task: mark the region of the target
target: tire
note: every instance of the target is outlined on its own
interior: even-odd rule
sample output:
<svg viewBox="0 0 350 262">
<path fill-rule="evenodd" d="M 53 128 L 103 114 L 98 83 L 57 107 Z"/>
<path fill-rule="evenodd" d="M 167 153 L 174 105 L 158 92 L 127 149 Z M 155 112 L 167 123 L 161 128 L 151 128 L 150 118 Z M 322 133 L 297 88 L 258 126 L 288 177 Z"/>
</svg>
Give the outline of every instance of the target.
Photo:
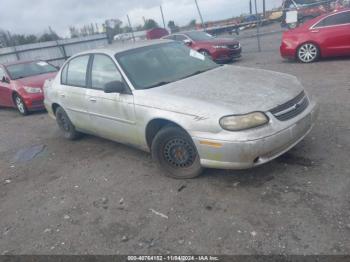
<svg viewBox="0 0 350 262">
<path fill-rule="evenodd" d="M 22 98 L 17 94 L 16 93 L 13 97 L 14 101 L 15 104 L 17 109 L 21 115 L 25 116 L 29 114 L 29 112 Z"/>
<path fill-rule="evenodd" d="M 57 123 L 65 138 L 70 140 L 74 140 L 78 139 L 81 135 L 81 133 L 77 132 L 74 126 L 70 120 L 68 116 L 62 107 L 58 107 L 55 112 L 56 118 Z"/>
<path fill-rule="evenodd" d="M 297 57 L 300 62 L 305 63 L 311 63 L 317 61 L 319 57 L 320 53 L 319 49 L 315 44 L 311 43 L 305 43 L 298 48 L 297 53 Z"/>
<path fill-rule="evenodd" d="M 190 179 L 199 176 L 203 170 L 200 163 L 200 159 L 195 146 L 191 138 L 185 131 L 178 127 L 172 126 L 166 126 L 158 132 L 153 140 L 151 148 L 152 158 L 156 160 L 161 169 L 165 171 L 165 175 L 177 179 Z"/>
<path fill-rule="evenodd" d="M 211 60 L 212 58 L 212 57 L 210 53 L 208 51 L 204 50 L 200 50 L 199 53 L 200 53 L 206 57 L 210 58 Z"/>
</svg>

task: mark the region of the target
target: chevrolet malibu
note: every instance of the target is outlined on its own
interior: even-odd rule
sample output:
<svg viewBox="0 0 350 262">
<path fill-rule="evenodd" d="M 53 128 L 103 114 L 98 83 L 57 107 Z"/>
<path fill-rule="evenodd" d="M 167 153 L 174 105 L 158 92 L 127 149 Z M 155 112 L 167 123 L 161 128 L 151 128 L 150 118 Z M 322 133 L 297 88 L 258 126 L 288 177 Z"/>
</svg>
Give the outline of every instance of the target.
<svg viewBox="0 0 350 262">
<path fill-rule="evenodd" d="M 295 77 L 280 73 L 229 65 L 220 66 L 210 59 L 178 42 L 163 40 L 157 40 L 125 46 L 112 46 L 79 54 L 68 60 L 54 80 L 44 83 L 45 105 L 50 115 L 55 118 L 65 137 L 69 139 L 77 139 L 81 133 L 88 133 L 133 146 L 150 152 L 165 174 L 174 178 L 192 178 L 198 176 L 204 168 L 235 169 L 245 169 L 263 164 L 281 155 L 299 143 L 312 129 L 317 113 L 316 103 L 306 94 L 303 87 Z"/>
<path fill-rule="evenodd" d="M 17 108 L 18 112 L 23 115 L 29 114 L 29 112 L 44 109 L 43 85 L 46 80 L 55 77 L 57 72 L 57 68 L 47 62 L 41 61 L 19 61 L 17 62 L 8 63 L 0 65 L 0 106 Z"/>
</svg>

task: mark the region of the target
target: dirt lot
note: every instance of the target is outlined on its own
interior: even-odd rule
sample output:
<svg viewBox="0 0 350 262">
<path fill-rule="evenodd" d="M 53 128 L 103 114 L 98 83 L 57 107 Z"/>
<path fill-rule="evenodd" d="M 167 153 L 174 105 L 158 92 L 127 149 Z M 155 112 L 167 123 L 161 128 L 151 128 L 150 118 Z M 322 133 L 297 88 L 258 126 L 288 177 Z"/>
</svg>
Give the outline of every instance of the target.
<svg viewBox="0 0 350 262">
<path fill-rule="evenodd" d="M 75 142 L 66 141 L 61 137 L 55 122 L 44 113 L 39 113 L 26 117 L 20 117 L 14 110 L 0 109 L 0 254 L 135 254 L 180 254 L 350 254 L 350 164 L 349 160 L 350 144 L 350 80 L 349 75 L 350 59 L 330 60 L 307 65 L 283 61 L 279 56 L 278 50 L 280 34 L 263 37 L 262 44 L 264 52 L 256 53 L 256 39 L 241 39 L 245 52 L 242 58 L 236 65 L 270 69 L 293 74 L 299 77 L 309 93 L 319 100 L 321 108 L 320 119 L 311 134 L 289 153 L 264 166 L 246 171 L 231 171 L 209 170 L 200 178 L 188 181 L 179 181 L 164 177 L 147 154 L 120 144 L 89 136 Z M 34 147 L 32 151 L 42 151 L 32 158 L 22 150 Z"/>
</svg>

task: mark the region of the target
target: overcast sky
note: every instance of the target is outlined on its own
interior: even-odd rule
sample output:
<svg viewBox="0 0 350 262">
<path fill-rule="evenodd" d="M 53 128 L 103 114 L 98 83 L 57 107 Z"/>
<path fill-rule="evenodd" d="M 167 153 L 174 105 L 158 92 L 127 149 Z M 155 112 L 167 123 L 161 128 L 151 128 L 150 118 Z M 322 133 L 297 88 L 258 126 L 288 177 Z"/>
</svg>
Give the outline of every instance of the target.
<svg viewBox="0 0 350 262">
<path fill-rule="evenodd" d="M 9 30 L 13 33 L 39 34 L 45 31 L 50 25 L 60 36 L 69 36 L 68 27 L 72 25 L 79 26 L 86 24 L 95 23 L 102 24 L 107 18 L 118 18 L 126 24 L 126 14 L 129 14 L 133 27 L 142 23 L 142 17 L 155 19 L 161 26 L 162 22 L 159 7 L 160 3 L 162 5 L 166 22 L 170 20 L 174 20 L 176 24 L 183 25 L 188 23 L 192 19 L 200 20 L 193 0 L 1 0 L 0 21 L 0 29 Z M 197 0 L 201 9 L 203 17 L 205 21 L 229 18 L 249 11 L 249 0 Z M 280 5 L 283 0 L 265 0 L 269 9 Z M 261 4 L 263 0 L 256 0 Z"/>
</svg>

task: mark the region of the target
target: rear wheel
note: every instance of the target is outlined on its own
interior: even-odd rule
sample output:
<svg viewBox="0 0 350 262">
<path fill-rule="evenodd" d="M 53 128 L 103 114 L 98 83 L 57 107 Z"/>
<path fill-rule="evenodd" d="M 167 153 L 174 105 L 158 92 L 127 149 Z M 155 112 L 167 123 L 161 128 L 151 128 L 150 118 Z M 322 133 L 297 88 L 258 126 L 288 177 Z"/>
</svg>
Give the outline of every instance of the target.
<svg viewBox="0 0 350 262">
<path fill-rule="evenodd" d="M 74 140 L 80 137 L 82 135 L 78 132 L 77 132 L 74 126 L 70 120 L 68 116 L 62 107 L 58 107 L 55 114 L 56 116 L 56 120 L 59 127 L 63 133 L 64 137 L 70 140 Z"/>
<path fill-rule="evenodd" d="M 25 115 L 24 116 L 29 114 L 29 112 L 22 98 L 17 94 L 15 94 L 14 97 L 14 101 L 17 109 L 21 115 Z"/>
<path fill-rule="evenodd" d="M 304 63 L 310 63 L 315 62 L 318 58 L 320 53 L 318 48 L 315 44 L 311 43 L 306 43 L 299 47 L 299 48 L 297 52 L 297 56 L 299 60 L 300 61 Z"/>
<path fill-rule="evenodd" d="M 188 179 L 196 177 L 201 174 L 202 170 L 198 153 L 193 141 L 185 131 L 178 127 L 172 126 L 167 126 L 160 130 L 153 140 L 151 148 L 153 158 L 157 161 L 161 168 L 165 171 L 167 176 L 178 179 Z"/>
</svg>

